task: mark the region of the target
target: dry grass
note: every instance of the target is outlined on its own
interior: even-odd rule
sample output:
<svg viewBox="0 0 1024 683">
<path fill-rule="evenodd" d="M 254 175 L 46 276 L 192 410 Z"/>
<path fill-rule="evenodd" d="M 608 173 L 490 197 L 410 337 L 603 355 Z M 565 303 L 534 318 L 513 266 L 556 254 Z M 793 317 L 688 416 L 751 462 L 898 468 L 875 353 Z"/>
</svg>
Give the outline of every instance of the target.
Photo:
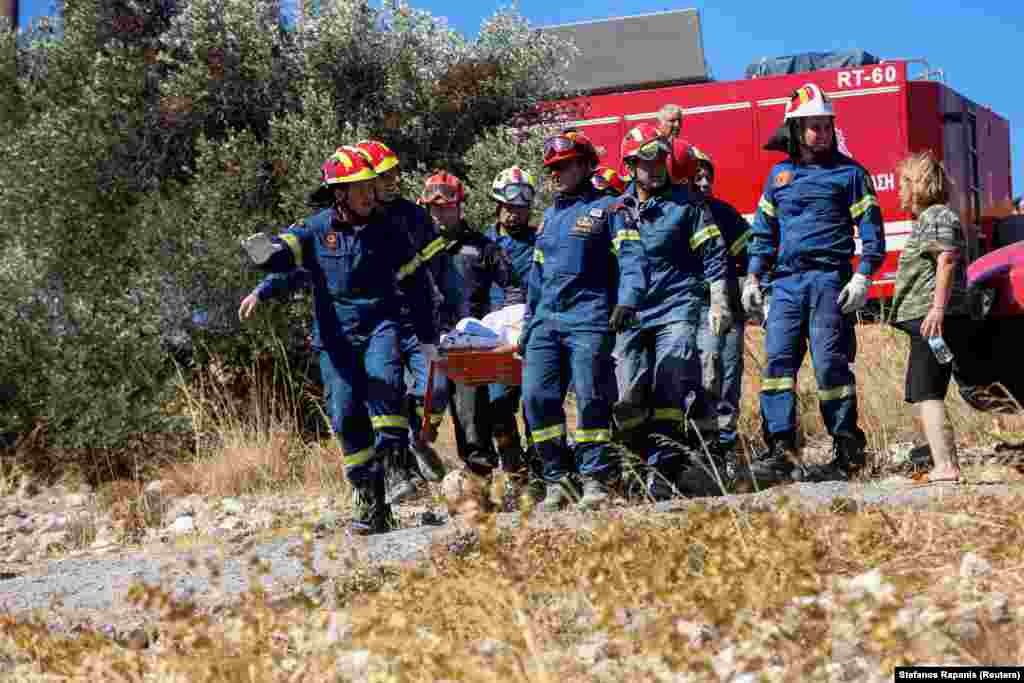
<svg viewBox="0 0 1024 683">
<path fill-rule="evenodd" d="M 0 655 L 9 681 L 105 678 L 128 681 L 497 681 L 526 682 L 726 680 L 735 672 L 751 672 L 776 681 L 891 680 L 893 666 L 913 663 L 1012 664 L 1024 658 L 1024 572 L 1024 518 L 1019 501 L 960 497 L 925 510 L 876 510 L 846 506 L 815 514 L 788 507 L 736 517 L 730 511 L 695 508 L 684 515 L 603 517 L 589 530 L 523 528 L 515 532 L 495 529 L 492 518 L 482 517 L 470 551 L 453 554 L 441 545 L 428 564 L 414 568 L 364 569 L 333 583 L 311 571 L 312 536 L 307 536 L 307 588 L 316 587 L 315 597 L 272 603 L 259 591 L 249 593 L 233 613 L 215 619 L 155 588 L 134 588 L 133 599 L 152 610 L 155 644 L 144 650 L 139 642 L 114 642 L 92 631 L 73 639 L 50 636 L 40 624 L 0 617 Z M 960 577 L 968 552 L 990 566 Z"/>
</svg>

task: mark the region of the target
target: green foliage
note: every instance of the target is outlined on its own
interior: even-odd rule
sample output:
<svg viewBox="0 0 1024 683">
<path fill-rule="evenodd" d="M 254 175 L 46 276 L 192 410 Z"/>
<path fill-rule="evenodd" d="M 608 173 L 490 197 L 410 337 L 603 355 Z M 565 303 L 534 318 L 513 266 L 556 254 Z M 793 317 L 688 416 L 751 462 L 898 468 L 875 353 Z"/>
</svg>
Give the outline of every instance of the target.
<svg viewBox="0 0 1024 683">
<path fill-rule="evenodd" d="M 254 323 L 240 326 L 236 313 L 239 301 L 261 277 L 244 263 L 238 239 L 259 230 L 276 230 L 311 212 L 306 202 L 324 158 L 338 145 L 376 136 L 400 152 L 408 185 L 415 185 L 430 168 L 444 165 L 470 180 L 470 211 L 479 224 L 489 212 L 488 187 L 498 169 L 518 162 L 533 168 L 539 155 L 535 133 L 516 138 L 499 126 L 563 87 L 551 65 L 571 60 L 575 48 L 532 30 L 514 9 L 502 10 L 484 23 L 478 39 L 468 40 L 437 19 L 394 0 L 377 9 L 363 0 L 334 3 L 293 32 L 279 27 L 275 0 L 183 0 L 175 4 L 146 0 L 85 0 L 68 4 L 61 22 L 17 41 L 7 32 L 0 33 L 0 159 L 0 287 L 5 294 L 0 304 L 0 432 L 23 432 L 45 422 L 52 445 L 75 447 L 123 446 L 133 434 L 170 429 L 167 407 L 178 374 L 171 360 L 201 364 L 207 349 L 240 363 L 285 353 L 274 338 L 300 345 L 310 306 L 300 298 L 292 306 L 263 306 Z"/>
</svg>

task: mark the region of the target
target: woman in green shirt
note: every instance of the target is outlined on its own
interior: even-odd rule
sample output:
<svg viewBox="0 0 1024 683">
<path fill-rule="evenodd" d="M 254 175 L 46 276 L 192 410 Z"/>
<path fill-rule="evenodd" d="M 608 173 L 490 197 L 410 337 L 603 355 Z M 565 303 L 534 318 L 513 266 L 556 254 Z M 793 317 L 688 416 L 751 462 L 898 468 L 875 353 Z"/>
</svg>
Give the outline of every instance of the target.
<svg viewBox="0 0 1024 683">
<path fill-rule="evenodd" d="M 890 323 L 910 336 L 910 349 L 905 388 L 907 402 L 917 406 L 935 465 L 929 474 L 929 481 L 959 481 L 960 474 L 953 429 L 946 412 L 944 401 L 954 366 L 942 352 L 952 352 L 953 359 L 969 357 L 973 338 L 980 328 L 972 319 L 966 280 L 967 260 L 967 236 L 957 214 L 946 204 L 949 196 L 949 180 L 942 164 L 929 151 L 909 156 L 900 165 L 900 199 L 903 207 L 915 216 L 914 227 L 900 256 Z"/>
</svg>

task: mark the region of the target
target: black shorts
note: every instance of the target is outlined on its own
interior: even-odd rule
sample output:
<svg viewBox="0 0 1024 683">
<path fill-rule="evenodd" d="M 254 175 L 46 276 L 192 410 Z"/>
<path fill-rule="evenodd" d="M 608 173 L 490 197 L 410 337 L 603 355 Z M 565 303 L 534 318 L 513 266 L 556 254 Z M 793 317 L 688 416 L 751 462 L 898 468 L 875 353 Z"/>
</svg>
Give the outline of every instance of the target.
<svg viewBox="0 0 1024 683">
<path fill-rule="evenodd" d="M 938 362 L 926 339 L 921 336 L 920 329 L 923 318 L 896 323 L 896 327 L 910 336 L 910 350 L 905 383 L 905 401 L 912 404 L 930 400 L 944 400 L 946 395 L 955 364 L 971 358 L 977 342 L 983 341 L 983 325 L 966 316 L 950 316 L 943 321 L 943 338 L 954 356 L 954 362 L 944 365 Z"/>
</svg>

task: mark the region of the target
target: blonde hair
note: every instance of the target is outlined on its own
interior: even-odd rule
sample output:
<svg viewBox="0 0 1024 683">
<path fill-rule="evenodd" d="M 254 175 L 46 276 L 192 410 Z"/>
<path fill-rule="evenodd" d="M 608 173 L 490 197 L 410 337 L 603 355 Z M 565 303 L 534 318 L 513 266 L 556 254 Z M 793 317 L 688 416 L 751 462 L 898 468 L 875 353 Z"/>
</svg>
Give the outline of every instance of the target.
<svg viewBox="0 0 1024 683">
<path fill-rule="evenodd" d="M 931 205 L 947 203 L 950 193 L 951 181 L 942 163 L 935 158 L 930 150 L 909 155 L 898 164 L 900 183 L 899 195 L 902 208 L 909 210 L 917 216 Z"/>
</svg>

